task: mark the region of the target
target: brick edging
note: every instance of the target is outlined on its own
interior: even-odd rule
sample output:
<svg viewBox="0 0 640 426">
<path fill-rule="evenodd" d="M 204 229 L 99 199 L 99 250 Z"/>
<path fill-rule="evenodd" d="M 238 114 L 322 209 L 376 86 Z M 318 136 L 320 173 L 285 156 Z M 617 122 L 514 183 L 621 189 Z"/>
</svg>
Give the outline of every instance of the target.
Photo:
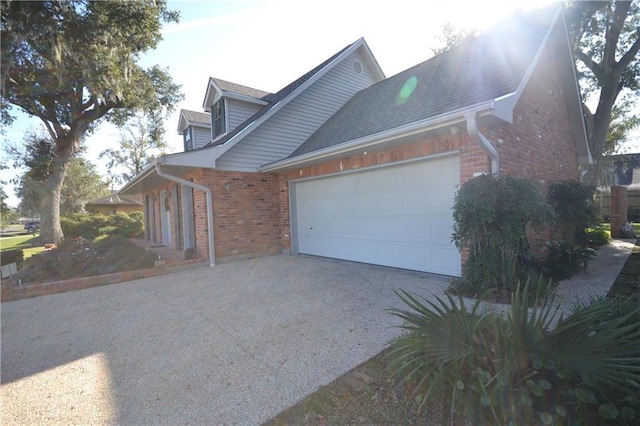
<svg viewBox="0 0 640 426">
<path fill-rule="evenodd" d="M 71 291 L 130 281 L 138 279 L 147 278 L 166 274 L 174 268 L 196 263 L 201 261 L 201 259 L 197 259 L 174 265 L 163 265 L 159 267 L 94 276 L 75 278 L 59 281 L 32 283 L 20 286 L 3 286 L 1 292 L 1 303 L 6 302 Z"/>
</svg>

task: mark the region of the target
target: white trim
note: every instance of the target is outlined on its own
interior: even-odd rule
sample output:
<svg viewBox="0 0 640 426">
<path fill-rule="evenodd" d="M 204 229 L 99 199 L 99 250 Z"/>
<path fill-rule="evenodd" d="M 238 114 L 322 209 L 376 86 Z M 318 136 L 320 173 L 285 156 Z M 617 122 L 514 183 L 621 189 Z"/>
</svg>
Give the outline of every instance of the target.
<svg viewBox="0 0 640 426">
<path fill-rule="evenodd" d="M 272 172 L 303 165 L 309 162 L 327 158 L 328 157 L 347 153 L 354 150 L 374 146 L 397 138 L 409 136 L 426 131 L 465 121 L 465 115 L 469 113 L 491 113 L 495 108 L 495 102 L 492 100 L 463 109 L 424 120 L 413 122 L 409 124 L 356 139 L 351 141 L 314 151 L 294 157 L 281 160 L 261 166 L 258 170 L 261 172 Z"/>
</svg>

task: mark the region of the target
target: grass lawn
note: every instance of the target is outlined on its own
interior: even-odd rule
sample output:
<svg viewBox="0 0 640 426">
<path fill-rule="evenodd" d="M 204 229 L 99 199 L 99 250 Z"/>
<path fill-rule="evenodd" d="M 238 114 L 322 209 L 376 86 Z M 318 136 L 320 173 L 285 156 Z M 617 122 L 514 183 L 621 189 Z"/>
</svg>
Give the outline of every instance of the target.
<svg viewBox="0 0 640 426">
<path fill-rule="evenodd" d="M 636 233 L 636 234 L 640 235 L 640 223 L 633 223 L 633 227 Z M 610 231 L 610 223 L 601 223 L 600 226 L 600 228 L 602 228 L 608 231 Z"/>
<path fill-rule="evenodd" d="M 22 235 L 20 236 L 8 237 L 0 238 L 0 252 L 2 251 L 14 249 L 23 249 L 24 255 L 24 259 L 26 259 L 33 255 L 44 251 L 44 246 L 33 246 L 36 242 L 37 236 L 29 235 Z"/>
</svg>

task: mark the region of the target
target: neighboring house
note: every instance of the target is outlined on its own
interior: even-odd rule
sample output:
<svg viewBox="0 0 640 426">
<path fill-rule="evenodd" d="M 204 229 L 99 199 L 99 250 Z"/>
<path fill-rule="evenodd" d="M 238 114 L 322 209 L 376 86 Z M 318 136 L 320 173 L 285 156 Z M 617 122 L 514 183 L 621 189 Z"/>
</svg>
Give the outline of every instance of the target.
<svg viewBox="0 0 640 426">
<path fill-rule="evenodd" d="M 595 198 L 600 210 L 601 215 L 606 218 L 610 215 L 611 209 L 611 186 L 624 186 L 627 190 L 628 219 L 637 222 L 640 218 L 640 153 L 628 153 L 624 154 L 609 155 L 602 158 L 602 169 L 600 183 L 597 189 Z"/>
<path fill-rule="evenodd" d="M 85 204 L 85 210 L 89 213 L 96 214 L 96 213 L 108 215 L 119 213 L 129 213 L 137 211 L 142 212 L 143 208 L 142 197 L 138 195 L 132 195 L 125 197 L 115 193 L 110 196 L 93 200 Z"/>
<path fill-rule="evenodd" d="M 164 156 L 122 188 L 121 193 L 144 195 L 147 238 L 181 249 L 192 248 L 213 262 L 279 253 L 309 254 L 456 276 L 461 274 L 461 255 L 451 241 L 453 199 L 460 185 L 477 175 L 489 173 L 528 177 L 546 184 L 555 180 L 578 179 L 579 165 L 591 163 L 571 48 L 561 8 L 546 8 L 509 22 L 479 37 L 387 79 L 363 39 L 356 41 L 274 95 L 214 79 L 209 80 L 204 109 L 211 112 L 210 142 L 197 150 Z M 197 127 L 196 120 L 180 119 L 179 132 Z M 234 114 L 245 115 L 244 121 L 233 122 Z"/>
</svg>

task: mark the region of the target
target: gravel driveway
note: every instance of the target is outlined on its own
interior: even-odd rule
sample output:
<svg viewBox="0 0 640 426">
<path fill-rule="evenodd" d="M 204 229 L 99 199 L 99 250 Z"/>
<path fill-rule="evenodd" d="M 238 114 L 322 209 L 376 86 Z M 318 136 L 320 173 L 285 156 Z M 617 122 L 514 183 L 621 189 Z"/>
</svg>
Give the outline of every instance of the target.
<svg viewBox="0 0 640 426">
<path fill-rule="evenodd" d="M 398 333 L 396 319 L 383 310 L 400 304 L 392 290 L 400 288 L 422 295 L 441 294 L 450 281 L 445 277 L 318 258 L 282 255 L 189 270 L 164 276 L 2 304 L 1 390 L 2 406 L 1 424 L 259 424 L 376 354 Z"/>
</svg>

